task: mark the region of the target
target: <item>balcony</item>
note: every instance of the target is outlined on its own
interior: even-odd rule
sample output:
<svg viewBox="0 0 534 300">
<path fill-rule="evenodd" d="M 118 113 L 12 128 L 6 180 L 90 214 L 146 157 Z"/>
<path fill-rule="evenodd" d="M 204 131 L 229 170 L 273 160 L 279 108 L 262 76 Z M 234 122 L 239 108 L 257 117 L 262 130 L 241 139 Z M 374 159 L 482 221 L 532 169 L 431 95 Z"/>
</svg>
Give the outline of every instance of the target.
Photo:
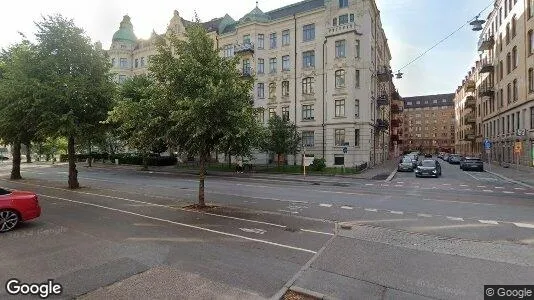
<svg viewBox="0 0 534 300">
<path fill-rule="evenodd" d="M 385 130 L 389 128 L 389 122 L 386 120 L 381 119 L 377 119 L 375 123 L 375 127 L 379 130 Z"/>
<path fill-rule="evenodd" d="M 476 108 L 476 101 L 475 97 L 471 96 L 467 96 L 466 100 L 465 101 L 465 106 L 468 107 L 472 108 Z"/>
<path fill-rule="evenodd" d="M 392 104 L 391 107 L 391 113 L 396 114 L 398 114 L 402 112 L 403 110 L 396 104 Z"/>
<path fill-rule="evenodd" d="M 379 97 L 378 95 L 377 102 L 377 106 L 387 106 L 389 104 L 389 100 L 387 95 L 380 95 Z"/>
<path fill-rule="evenodd" d="M 483 37 L 479 40 L 478 47 L 478 51 L 480 51 L 491 50 L 493 47 L 495 42 L 494 37 L 492 34 L 491 36 L 487 36 Z"/>
<path fill-rule="evenodd" d="M 476 88 L 476 85 L 474 81 L 472 80 L 468 80 L 465 84 L 465 89 L 464 87 L 465 92 L 475 92 Z"/>
<path fill-rule="evenodd" d="M 391 80 L 393 76 L 393 74 L 390 68 L 382 67 L 383 68 L 379 68 L 379 69 L 377 72 L 378 81 L 381 82 L 387 82 Z"/>
<path fill-rule="evenodd" d="M 254 75 L 254 71 L 250 67 L 248 68 L 242 68 L 240 72 L 241 76 L 246 77 L 253 77 Z"/>
<path fill-rule="evenodd" d="M 480 61 L 480 68 L 479 73 L 488 73 L 493 72 L 494 68 L 493 64 L 493 60 L 489 58 L 486 58 Z"/>
<path fill-rule="evenodd" d="M 393 100 L 401 100 L 400 95 L 398 92 L 399 91 L 393 91 L 391 94 L 392 101 Z"/>
<path fill-rule="evenodd" d="M 357 32 L 359 28 L 360 27 L 353 22 L 350 23 L 347 23 L 339 25 L 334 26 L 327 28 L 327 36 L 340 34 L 354 31 Z"/>
<path fill-rule="evenodd" d="M 234 45 L 234 53 L 237 54 L 241 53 L 242 54 L 253 54 L 254 52 L 254 45 L 252 42 L 248 42 L 250 43 L 238 44 Z"/>
<path fill-rule="evenodd" d="M 474 113 L 470 113 L 465 115 L 465 123 L 469 123 L 472 124 L 476 123 L 476 117 Z"/>
<path fill-rule="evenodd" d="M 494 88 L 491 86 L 479 86 L 479 97 L 493 97 L 494 95 Z"/>
</svg>

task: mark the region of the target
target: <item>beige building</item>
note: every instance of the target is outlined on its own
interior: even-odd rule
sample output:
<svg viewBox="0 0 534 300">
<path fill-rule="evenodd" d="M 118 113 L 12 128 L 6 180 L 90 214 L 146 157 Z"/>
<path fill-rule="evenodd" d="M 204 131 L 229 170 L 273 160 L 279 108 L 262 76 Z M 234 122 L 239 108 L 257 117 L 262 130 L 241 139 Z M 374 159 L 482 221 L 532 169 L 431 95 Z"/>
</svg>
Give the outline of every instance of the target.
<svg viewBox="0 0 534 300">
<path fill-rule="evenodd" d="M 480 59 L 476 64 L 475 70 L 476 94 L 476 132 L 477 136 L 475 149 L 471 151 L 483 154 L 485 158 L 498 162 L 519 163 L 524 166 L 534 166 L 534 22 L 534 0 L 496 0 L 492 11 L 488 16 L 478 42 L 478 49 L 480 53 Z M 492 149 L 487 154 L 482 144 L 485 138 L 492 142 Z M 514 148 L 517 144 L 520 149 L 520 154 L 515 154 Z"/>
<path fill-rule="evenodd" d="M 263 114 L 257 117 L 266 124 L 270 115 L 277 114 L 289 119 L 297 125 L 302 134 L 306 154 L 326 159 L 328 165 L 351 167 L 365 163 L 372 165 L 382 162 L 390 156 L 390 97 L 394 89 L 390 65 L 391 55 L 375 1 L 336 0 L 307 0 L 264 13 L 258 6 L 237 21 L 227 15 L 202 24 L 213 38 L 223 57 L 239 55 L 241 62 L 240 68 L 245 76 L 253 75 L 256 81 L 254 90 L 255 106 L 263 108 Z M 135 74 L 147 72 L 150 56 L 154 54 L 153 37 L 148 40 L 140 40 L 136 38 L 130 18 L 125 16 L 113 38 L 111 49 L 108 51 L 118 83 Z M 191 22 L 182 19 L 176 10 L 168 26 L 168 32 L 173 31 L 180 35 Z M 268 163 L 274 158 L 258 154 L 256 163 Z M 293 163 L 294 157 L 286 157 L 288 163 Z"/>
<path fill-rule="evenodd" d="M 403 134 L 402 141 L 404 151 L 409 151 L 418 150 L 425 153 L 448 152 L 454 152 L 454 146 L 455 140 L 454 135 L 455 131 L 454 116 L 454 100 L 455 94 L 438 94 L 432 95 L 409 97 L 403 97 L 404 106 L 403 113 Z"/>
<path fill-rule="evenodd" d="M 477 97 L 476 92 L 476 86 L 479 81 L 478 64 L 477 67 L 473 67 L 457 89 L 455 93 L 454 100 L 455 132 L 455 152 L 462 155 L 479 156 L 480 148 L 479 146 L 481 142 L 480 127 L 481 120 L 480 111 L 476 109 L 480 106 L 480 98 Z"/>
</svg>

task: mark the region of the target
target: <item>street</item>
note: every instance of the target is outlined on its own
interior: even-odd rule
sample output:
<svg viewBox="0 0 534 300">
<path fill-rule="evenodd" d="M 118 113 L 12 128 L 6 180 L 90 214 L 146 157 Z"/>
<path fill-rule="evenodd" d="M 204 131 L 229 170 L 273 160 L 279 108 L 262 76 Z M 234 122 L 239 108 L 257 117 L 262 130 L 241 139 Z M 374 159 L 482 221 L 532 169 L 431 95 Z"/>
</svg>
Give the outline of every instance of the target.
<svg viewBox="0 0 534 300">
<path fill-rule="evenodd" d="M 192 176 L 78 166 L 82 190 L 66 190 L 67 170 L 65 166 L 23 165 L 23 181 L 8 181 L 8 168 L 1 168 L 1 185 L 8 188 L 34 191 L 39 195 L 43 213 L 41 217 L 1 236 L 2 243 L 0 269 L 2 283 L 13 277 L 28 282 L 41 282 L 51 278 L 65 287 L 63 297 L 81 297 L 86 299 L 175 298 L 239 298 L 243 299 L 280 297 L 285 285 L 314 291 L 339 298 L 392 299 L 455 299 L 460 298 L 483 299 L 483 284 L 520 284 L 534 281 L 534 189 L 507 181 L 485 172 L 463 172 L 457 166 L 441 161 L 443 176 L 439 178 L 416 178 L 413 172 L 397 173 L 391 181 L 341 179 L 337 182 L 309 183 L 254 178 L 220 177 L 207 177 L 206 200 L 212 207 L 208 212 L 199 212 L 187 206 L 196 203 L 198 180 Z M 5 290 L 0 290 L 0 298 L 9 298 Z"/>
</svg>

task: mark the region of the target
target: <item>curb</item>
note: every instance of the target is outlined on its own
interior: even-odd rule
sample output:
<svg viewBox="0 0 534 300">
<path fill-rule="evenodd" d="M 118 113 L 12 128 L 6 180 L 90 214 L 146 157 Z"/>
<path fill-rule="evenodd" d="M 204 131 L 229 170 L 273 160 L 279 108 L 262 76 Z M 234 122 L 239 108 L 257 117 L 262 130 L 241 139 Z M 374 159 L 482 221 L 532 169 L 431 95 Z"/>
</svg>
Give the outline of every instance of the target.
<svg viewBox="0 0 534 300">
<path fill-rule="evenodd" d="M 396 174 L 399 171 L 396 169 L 392 171 L 390 175 L 389 175 L 387 179 L 385 179 L 385 182 L 390 182 Z"/>
<path fill-rule="evenodd" d="M 288 289 L 294 292 L 302 294 L 308 296 L 320 299 L 327 299 L 325 295 L 321 293 L 310 290 L 296 286 L 293 286 Z"/>
<path fill-rule="evenodd" d="M 530 188 L 534 189 L 534 186 L 532 185 L 527 184 L 520 181 L 515 180 L 497 173 L 491 171 L 485 170 L 484 171 L 486 172 L 501 178 L 505 180 L 509 181 L 516 184 L 524 186 Z"/>
</svg>

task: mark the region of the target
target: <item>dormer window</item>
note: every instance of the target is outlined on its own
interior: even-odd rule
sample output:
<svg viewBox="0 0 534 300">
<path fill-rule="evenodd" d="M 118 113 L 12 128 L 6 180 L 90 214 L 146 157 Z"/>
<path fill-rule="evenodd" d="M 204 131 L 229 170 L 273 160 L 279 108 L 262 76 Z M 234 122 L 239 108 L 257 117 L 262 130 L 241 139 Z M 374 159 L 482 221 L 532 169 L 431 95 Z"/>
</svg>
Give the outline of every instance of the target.
<svg viewBox="0 0 534 300">
<path fill-rule="evenodd" d="M 125 49 L 126 47 L 126 45 L 122 44 L 120 46 L 121 49 Z"/>
</svg>

